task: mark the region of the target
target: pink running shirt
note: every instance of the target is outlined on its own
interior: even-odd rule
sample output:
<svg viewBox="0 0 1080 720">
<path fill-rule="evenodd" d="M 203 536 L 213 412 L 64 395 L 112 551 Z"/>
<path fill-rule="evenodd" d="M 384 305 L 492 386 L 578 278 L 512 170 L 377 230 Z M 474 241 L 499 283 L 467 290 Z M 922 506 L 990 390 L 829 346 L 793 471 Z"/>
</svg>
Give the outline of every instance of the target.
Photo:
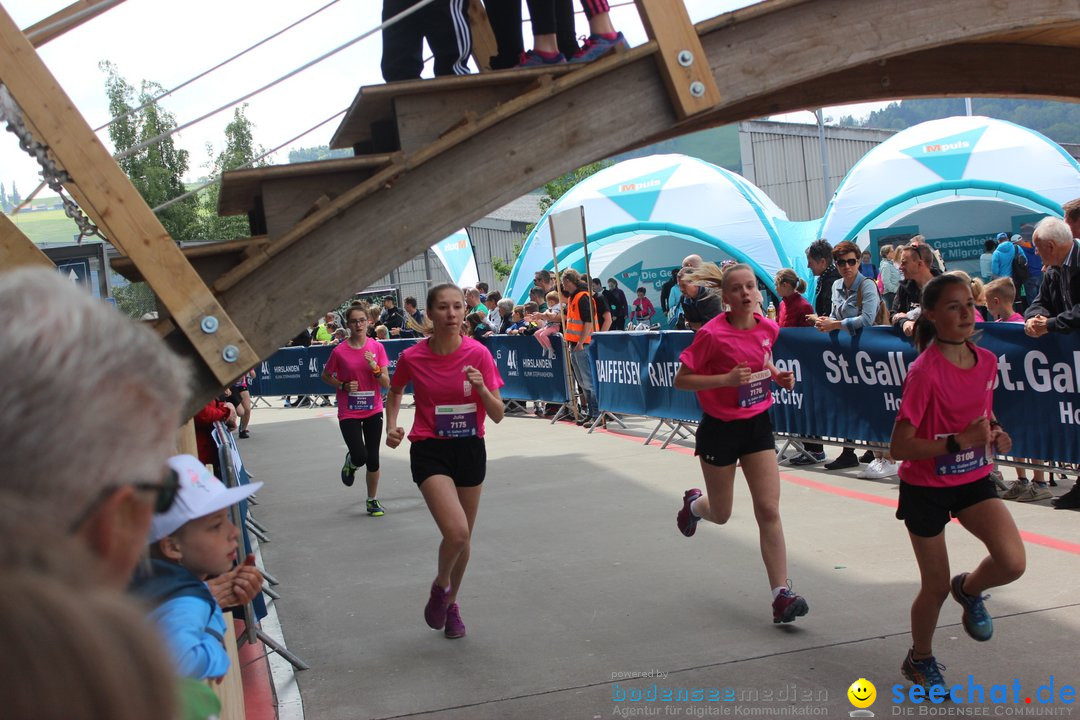
<svg viewBox="0 0 1080 720">
<path fill-rule="evenodd" d="M 408 436 L 410 443 L 426 439 L 449 439 L 461 437 L 484 437 L 485 411 L 481 399 L 466 377 L 465 366 L 473 366 L 481 372 L 486 386 L 491 390 L 499 389 L 504 383 L 487 348 L 473 338 L 463 337 L 460 347 L 449 355 L 439 355 L 431 351 L 428 341 L 422 341 L 404 351 L 400 356 L 391 382 L 393 388 L 400 389 L 413 382 L 415 406 L 414 422 Z"/>
<path fill-rule="evenodd" d="M 976 364 L 970 369 L 959 369 L 945 358 L 936 343 L 932 343 L 912 364 L 904 381 L 900 408 L 896 421 L 905 420 L 916 428 L 915 436 L 922 439 L 936 439 L 961 432 L 974 420 L 980 417 L 992 417 L 993 388 L 997 371 L 997 358 L 991 351 L 969 344 L 976 354 Z M 988 456 L 986 448 L 975 447 L 956 454 L 948 453 L 934 458 L 902 461 L 899 470 L 899 477 L 909 484 L 930 487 L 951 487 L 971 482 L 985 476 L 994 469 L 992 456 Z"/>
<path fill-rule="evenodd" d="M 727 421 L 753 417 L 768 410 L 772 403 L 771 382 L 772 348 L 779 333 L 779 326 L 768 318 L 755 314 L 756 325 L 752 329 L 741 330 L 730 325 L 726 311 L 715 317 L 698 330 L 691 344 L 680 356 L 680 362 L 695 374 L 714 375 L 730 372 L 739 362 L 746 362 L 753 374 L 751 383 L 736 387 L 724 387 L 697 391 L 697 398 L 704 412 L 713 417 Z"/>
<path fill-rule="evenodd" d="M 1021 323 L 1025 322 L 1024 316 L 1019 313 L 1015 312 L 1008 318 L 1003 320 L 999 320 L 996 322 Z"/>
<path fill-rule="evenodd" d="M 365 357 L 367 351 L 374 353 L 376 362 L 387 373 L 388 357 L 382 345 L 375 339 L 367 338 L 363 347 L 359 349 L 351 348 L 347 342 L 342 342 L 334 348 L 323 370 L 343 382 L 357 381 L 359 387 L 355 393 L 349 393 L 339 389 L 336 394 L 339 420 L 348 419 L 363 419 L 381 413 L 383 409 L 382 390 Z"/>
</svg>

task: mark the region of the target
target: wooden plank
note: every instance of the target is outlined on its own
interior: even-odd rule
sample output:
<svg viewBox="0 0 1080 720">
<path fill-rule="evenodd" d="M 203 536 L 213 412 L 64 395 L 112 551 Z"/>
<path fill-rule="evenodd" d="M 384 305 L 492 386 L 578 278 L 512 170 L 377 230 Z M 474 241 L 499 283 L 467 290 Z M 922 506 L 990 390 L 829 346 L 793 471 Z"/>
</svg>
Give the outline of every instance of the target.
<svg viewBox="0 0 1080 720">
<path fill-rule="evenodd" d="M 610 58 L 554 81 L 548 89 L 536 89 L 526 98 L 512 101 L 418 152 L 406 156 L 399 167 L 379 173 L 308 218 L 266 252 L 258 271 L 234 278 L 220 296 L 261 353 L 269 353 L 306 323 L 313 308 L 324 308 L 356 286 L 370 282 L 468 222 L 575 166 L 605 157 L 660 133 L 692 127 L 698 117 L 679 123 L 650 53 L 656 46 L 632 49 L 625 59 Z M 815 0 L 811 2 L 777 2 L 778 10 L 749 14 L 747 20 L 719 25 L 701 39 L 725 102 L 709 118 L 720 124 L 748 117 L 723 108 L 743 108 L 777 98 L 778 107 L 797 109 L 784 94 L 804 84 L 871 63 L 934 48 L 945 50 L 935 76 L 911 80 L 912 93 L 923 85 L 957 93 L 966 91 L 960 80 L 948 87 L 948 51 L 968 42 L 974 31 L 985 39 L 1021 28 L 1036 30 L 1077 21 L 1080 9 L 1049 0 L 1030 0 L 1023 4 L 995 4 L 980 0 L 955 0 L 951 10 L 964 17 L 978 18 L 978 27 L 940 22 L 940 7 L 929 1 L 898 5 L 877 0 Z M 1066 80 L 1076 64 L 1043 68 L 1048 84 L 1057 80 L 1063 97 L 1078 97 Z M 840 100 L 851 102 L 878 95 L 881 88 L 850 85 Z M 993 54 L 985 54 L 982 68 L 987 77 L 1006 70 Z M 902 26 L 913 31 L 884 36 L 871 31 L 875 23 Z M 341 252 L 362 231 L 366 241 L 361 252 Z M 195 381 L 202 398 L 212 392 L 211 382 L 201 376 Z M 822 53 L 820 47 L 844 46 L 845 53 Z M 460 182 L 462 168 L 469 168 L 469 183 Z"/>
<path fill-rule="evenodd" d="M 330 147 L 339 150 L 372 141 L 371 127 L 378 122 L 394 122 L 394 99 L 412 95 L 424 95 L 439 92 L 450 93 L 473 90 L 477 88 L 504 85 L 518 88 L 517 95 L 546 78 L 555 78 L 579 70 L 580 66 L 565 64 L 547 67 L 516 69 L 490 72 L 477 75 L 451 76 L 428 79 L 400 81 L 361 88 L 330 142 Z M 478 111 L 485 108 L 473 108 L 463 107 L 461 113 L 470 109 Z"/>
<path fill-rule="evenodd" d="M 82 208 L 114 245 L 135 262 L 174 321 L 221 384 L 228 383 L 238 374 L 237 369 L 251 367 L 259 360 L 252 349 L 127 178 L 86 123 L 9 15 L 0 7 L 0 78 L 22 110 L 25 124 L 49 150 L 73 180 L 65 185 Z M 199 326 L 206 316 L 216 318 L 216 331 L 207 334 Z"/>
<path fill-rule="evenodd" d="M 218 215 L 225 216 L 248 213 L 257 206 L 257 198 L 261 196 L 261 186 L 263 182 L 277 179 L 341 173 L 356 173 L 386 165 L 393 159 L 390 154 L 371 155 L 253 168 L 229 171 L 223 174 L 218 206 Z"/>
<path fill-rule="evenodd" d="M 669 0 L 635 0 L 639 13 L 648 35 L 658 46 L 657 62 L 678 116 L 681 120 L 714 107 L 723 101 L 696 30 L 683 3 Z"/>
<path fill-rule="evenodd" d="M 28 266 L 36 266 L 56 268 L 52 262 L 4 213 L 0 211 L 0 271 L 9 270 L 19 267 Z"/>
<path fill-rule="evenodd" d="M 420 95 L 407 95 L 393 99 L 400 150 L 408 154 L 434 142 L 469 117 L 475 117 L 521 95 L 524 88 L 513 85 L 499 84 L 452 91 L 443 91 Z"/>
<path fill-rule="evenodd" d="M 221 702 L 222 708 L 219 720 L 244 720 L 246 714 L 245 709 L 242 679 L 236 639 L 235 622 L 231 615 L 226 615 L 226 632 L 223 642 L 230 661 L 229 669 L 222 683 L 207 681 Z"/>
<path fill-rule="evenodd" d="M 497 54 L 497 43 L 485 9 L 481 0 L 470 0 L 468 11 L 468 17 L 471 31 L 472 57 L 481 73 L 491 71 L 490 58 Z"/>
<path fill-rule="evenodd" d="M 50 41 L 90 20 L 125 0 L 79 0 L 23 30 L 24 34 L 35 48 L 39 47 Z"/>
<path fill-rule="evenodd" d="M 258 248 L 269 243 L 267 236 L 262 235 L 249 238 L 245 238 L 222 242 L 206 243 L 182 247 L 181 251 L 203 279 L 210 278 L 210 282 L 224 271 L 240 262 L 247 257 L 247 253 L 254 248 Z M 135 282 L 144 281 L 142 273 L 127 256 L 117 256 L 111 260 L 110 265 L 115 271 L 130 281 Z"/>
</svg>

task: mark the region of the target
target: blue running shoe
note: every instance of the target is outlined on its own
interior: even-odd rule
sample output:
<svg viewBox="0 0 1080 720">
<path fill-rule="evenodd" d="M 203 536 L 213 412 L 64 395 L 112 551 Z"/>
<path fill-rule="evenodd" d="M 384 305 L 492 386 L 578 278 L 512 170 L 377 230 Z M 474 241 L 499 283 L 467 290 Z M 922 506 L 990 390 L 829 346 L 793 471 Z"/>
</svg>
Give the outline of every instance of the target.
<svg viewBox="0 0 1080 720">
<path fill-rule="evenodd" d="M 351 454 L 347 452 L 345 461 L 341 469 L 341 481 L 346 487 L 350 487 L 353 485 L 357 468 L 351 462 Z"/>
<path fill-rule="evenodd" d="M 567 62 L 565 56 L 561 53 L 550 59 L 544 57 L 532 49 L 521 54 L 519 62 L 515 67 L 518 68 L 537 67 L 562 64 Z"/>
<path fill-rule="evenodd" d="M 594 61 L 619 48 L 628 49 L 629 45 L 622 33 L 618 31 L 615 38 L 608 39 L 598 35 L 593 35 L 584 39 L 581 49 L 570 59 L 569 63 L 581 63 Z"/>
<path fill-rule="evenodd" d="M 700 518 L 694 515 L 690 508 L 691 504 L 702 495 L 701 489 L 693 488 L 684 492 L 684 497 L 683 506 L 677 514 L 677 527 L 684 536 L 689 537 L 693 536 L 696 531 L 696 526 Z"/>
<path fill-rule="evenodd" d="M 381 505 L 377 499 L 366 500 L 366 510 L 368 514 L 374 517 L 382 517 L 385 513 L 385 509 Z"/>
<path fill-rule="evenodd" d="M 914 660 L 910 649 L 901 667 L 902 675 L 915 684 L 923 687 L 928 695 L 933 687 L 938 686 L 943 688 L 947 687 L 941 671 L 947 668 L 943 665 L 939 664 L 933 656 L 918 660 Z"/>
<path fill-rule="evenodd" d="M 963 573 L 954 577 L 951 582 L 951 593 L 953 597 L 963 608 L 962 622 L 965 630 L 970 637 L 979 642 L 990 640 L 993 633 L 992 619 L 986 609 L 983 601 L 990 596 L 986 595 L 971 596 L 965 593 L 962 588 L 968 573 Z"/>
</svg>

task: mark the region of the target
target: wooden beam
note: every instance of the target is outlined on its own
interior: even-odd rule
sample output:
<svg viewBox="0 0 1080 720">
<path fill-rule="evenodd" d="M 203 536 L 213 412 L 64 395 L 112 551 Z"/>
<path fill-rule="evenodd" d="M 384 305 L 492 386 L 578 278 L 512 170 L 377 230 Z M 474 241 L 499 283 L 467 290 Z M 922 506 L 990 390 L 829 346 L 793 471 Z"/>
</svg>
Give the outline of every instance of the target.
<svg viewBox="0 0 1080 720">
<path fill-rule="evenodd" d="M 407 155 L 394 173 L 377 177 L 347 192 L 298 225 L 287 242 L 271 245 L 257 272 L 235 277 L 219 297 L 262 355 L 270 353 L 311 318 L 358 287 L 369 283 L 463 225 L 548 180 L 584 163 L 608 157 L 647 138 L 688 129 L 700 116 L 679 123 L 653 57 L 654 44 L 587 66 L 496 109 L 420 151 Z M 1080 20 L 1080 8 L 1050 0 L 1029 0 L 1022 5 L 984 0 L 954 0 L 951 11 L 978 20 L 977 26 L 941 22 L 940 5 L 928 0 L 903 4 L 873 0 L 786 0 L 745 15 L 745 20 L 716 24 L 700 38 L 724 101 L 706 115 L 717 124 L 747 118 L 745 108 L 776 98 L 781 105 L 798 96 L 791 91 L 810 82 L 871 64 L 937 48 L 943 50 L 936 76 L 911 80 L 913 94 L 923 85 L 941 91 L 964 93 L 965 77 L 949 87 L 949 52 L 976 38 L 992 46 L 995 36 L 1025 28 L 1036 31 Z M 1075 97 L 1074 63 L 1042 68 L 1046 85 L 1059 84 L 1061 97 Z M 844 86 L 842 102 L 878 96 L 882 89 L 851 83 Z M 987 55 L 982 70 L 988 76 L 1004 72 L 1001 62 Z M 206 377 L 198 377 L 198 397 L 203 401 L 216 389 Z M 882 24 L 910 28 L 911 32 L 883 35 L 872 30 Z M 845 53 L 822 53 L 820 47 L 844 47 Z"/>
<path fill-rule="evenodd" d="M 0 7 L 0 78 L 22 110 L 24 122 L 73 180 L 65 185 L 84 211 L 116 247 L 133 260 L 175 322 L 219 382 L 225 385 L 259 360 L 244 337 L 180 251 L 146 203 L 86 123 L 9 15 Z"/>
<path fill-rule="evenodd" d="M 741 120 L 778 114 L 820 105 L 845 104 L 857 97 L 862 100 L 927 97 L 1018 97 L 1054 100 L 1080 97 L 1080 75 L 1065 72 L 1047 73 L 1044 68 L 1080 67 L 1080 48 L 1050 47 L 977 43 L 936 48 L 873 62 L 818 78 L 696 116 L 680 126 L 641 140 L 637 146 L 645 146 L 685 134 Z M 942 73 L 940 68 L 948 66 L 950 72 Z"/>
<path fill-rule="evenodd" d="M 0 212 L 0 271 L 8 270 L 25 266 L 38 266 L 56 269 L 53 263 L 9 218 L 6 214 Z"/>
<path fill-rule="evenodd" d="M 319 211 L 308 216 L 262 251 L 224 275 L 213 285 L 220 294 L 231 288 L 273 257 L 361 200 L 384 188 L 389 189 L 403 173 L 426 163 L 485 130 L 494 126 L 570 89 L 576 89 L 612 70 L 646 58 L 655 51 L 655 44 L 649 43 L 564 76 L 550 83 L 543 84 L 532 91 L 500 106 L 478 120 L 451 131 L 434 143 L 412 154 L 399 156 L 392 164 L 357 186 L 343 193 Z M 548 127 L 548 133 L 558 129 Z"/>
<path fill-rule="evenodd" d="M 77 1 L 22 31 L 35 48 L 39 47 L 72 29 L 82 24 L 113 7 L 125 1 L 123 0 L 77 0 Z"/>
<path fill-rule="evenodd" d="M 491 57 L 497 54 L 497 43 L 486 12 L 481 0 L 469 0 L 468 16 L 471 32 L 472 57 L 481 73 L 491 71 L 490 62 Z"/>
<path fill-rule="evenodd" d="M 684 3 L 667 0 L 635 0 L 642 21 L 648 36 L 658 44 L 657 63 L 674 105 L 677 117 L 681 120 L 717 106 L 723 100 L 710 68 L 697 31 L 691 22 Z"/>
</svg>

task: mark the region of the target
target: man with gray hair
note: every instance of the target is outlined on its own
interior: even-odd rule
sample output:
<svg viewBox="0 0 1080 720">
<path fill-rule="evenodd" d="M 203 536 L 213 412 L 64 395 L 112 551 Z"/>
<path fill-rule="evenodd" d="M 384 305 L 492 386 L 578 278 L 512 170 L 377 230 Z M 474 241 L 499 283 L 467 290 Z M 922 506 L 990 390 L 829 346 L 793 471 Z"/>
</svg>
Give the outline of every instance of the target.
<svg viewBox="0 0 1080 720">
<path fill-rule="evenodd" d="M 51 270 L 26 268 L 0 272 L 0 374 L 5 384 L 4 401 L 0 406 L 0 492 L 4 505 L 11 503 L 80 540 L 101 560 L 103 579 L 117 587 L 125 587 L 146 545 L 152 515 L 173 500 L 176 486 L 165 462 L 176 450 L 176 434 L 189 381 L 187 368 L 150 329 L 138 325 Z"/>
<path fill-rule="evenodd" d="M 1037 295 L 1025 311 L 1025 331 L 1027 335 L 1037 338 L 1049 332 L 1067 333 L 1080 328 L 1080 246 L 1067 224 L 1059 218 L 1048 217 L 1043 219 L 1036 225 L 1033 236 L 1033 242 L 1043 263 L 1044 273 Z"/>
</svg>

